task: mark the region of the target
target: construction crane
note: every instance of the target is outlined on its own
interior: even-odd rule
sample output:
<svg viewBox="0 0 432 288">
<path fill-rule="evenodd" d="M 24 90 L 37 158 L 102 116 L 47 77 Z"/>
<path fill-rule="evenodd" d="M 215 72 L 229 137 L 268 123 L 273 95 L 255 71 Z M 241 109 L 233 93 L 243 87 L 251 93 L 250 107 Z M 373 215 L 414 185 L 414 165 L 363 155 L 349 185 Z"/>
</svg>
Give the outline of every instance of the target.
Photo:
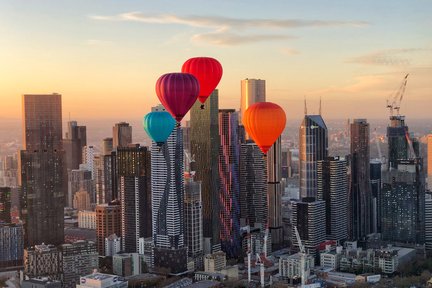
<svg viewBox="0 0 432 288">
<path fill-rule="evenodd" d="M 392 95 L 391 95 L 387 101 L 387 109 L 388 107 L 390 112 L 390 116 L 394 116 L 394 111 L 395 109 L 399 117 L 399 113 L 401 102 L 403 98 L 407 83 L 407 81 L 409 74 L 406 74 L 398 90 Z"/>
<path fill-rule="evenodd" d="M 308 264 L 309 263 L 306 263 L 307 254 L 306 253 L 305 248 L 302 243 L 298 230 L 296 226 L 294 226 L 296 238 L 299 246 L 300 252 L 299 251 L 300 257 L 300 270 L 301 282 L 301 286 L 304 287 L 306 283 L 309 276 L 309 269 L 307 268 Z"/>
</svg>

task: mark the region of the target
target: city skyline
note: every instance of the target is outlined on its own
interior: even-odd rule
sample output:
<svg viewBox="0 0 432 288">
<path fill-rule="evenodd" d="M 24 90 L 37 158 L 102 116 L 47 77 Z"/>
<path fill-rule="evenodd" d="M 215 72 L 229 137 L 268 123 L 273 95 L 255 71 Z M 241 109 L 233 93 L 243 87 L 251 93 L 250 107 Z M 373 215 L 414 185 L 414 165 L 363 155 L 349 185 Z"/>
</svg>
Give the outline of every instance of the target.
<svg viewBox="0 0 432 288">
<path fill-rule="evenodd" d="M 222 1 L 217 4 L 206 2 L 198 7 L 196 1 L 185 1 L 173 8 L 171 1 L 144 3 L 106 1 L 104 6 L 81 1 L 70 4 L 41 1 L 37 3 L 14 1 L 0 3 L 1 32 L 4 36 L 1 43 L 1 55 L 20 55 L 4 58 L 1 75 L 0 96 L 2 103 L 2 118 L 20 118 L 20 95 L 28 93 L 50 93 L 55 91 L 63 95 L 65 117 L 70 112 L 73 118 L 80 121 L 84 118 L 116 118 L 124 115 L 140 117 L 158 102 L 153 88 L 157 79 L 164 72 L 179 71 L 184 61 L 193 56 L 209 55 L 219 59 L 224 69 L 224 75 L 219 85 L 221 108 L 240 108 L 240 81 L 246 78 L 266 79 L 268 100 L 280 103 L 287 113 L 288 119 L 300 119 L 303 113 L 303 97 L 308 99 L 310 113 L 317 113 L 319 97 L 323 99 L 323 116 L 328 119 L 353 117 L 384 118 L 386 100 L 398 87 L 404 75 L 411 73 L 401 111 L 411 119 L 428 117 L 427 102 L 430 91 L 427 80 L 432 75 L 431 36 L 426 34 L 431 24 L 426 3 L 420 1 L 383 3 L 369 2 L 347 4 L 341 1 L 301 3 L 297 2 L 275 1 L 269 6 L 253 0 L 247 4 Z M 358 109 L 359 105 L 369 109 Z"/>
</svg>

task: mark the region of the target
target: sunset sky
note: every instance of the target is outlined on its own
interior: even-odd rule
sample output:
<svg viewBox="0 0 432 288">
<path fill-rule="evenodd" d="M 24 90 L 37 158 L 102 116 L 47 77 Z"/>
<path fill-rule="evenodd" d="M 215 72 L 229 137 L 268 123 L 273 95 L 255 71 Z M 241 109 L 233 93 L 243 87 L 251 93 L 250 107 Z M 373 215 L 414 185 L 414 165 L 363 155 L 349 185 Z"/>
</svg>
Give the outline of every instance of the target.
<svg viewBox="0 0 432 288">
<path fill-rule="evenodd" d="M 140 117 L 150 111 L 150 106 L 159 103 L 154 90 L 155 82 L 161 74 L 179 71 L 184 61 L 191 57 L 206 56 L 217 58 L 224 68 L 224 75 L 219 85 L 220 107 L 238 109 L 240 105 L 240 81 L 245 78 L 266 79 L 267 100 L 280 104 L 285 110 L 289 119 L 299 119 L 303 113 L 303 98 L 308 98 L 309 113 L 318 112 L 319 97 L 322 97 L 324 116 L 330 118 L 387 118 L 386 99 L 397 90 L 406 72 L 410 74 L 401 112 L 411 118 L 430 118 L 432 102 L 432 1 L 425 0 L 401 1 L 293 1 L 217 0 L 99 1 L 80 0 L 68 1 L 15 1 L 0 1 L 0 118 L 21 118 L 21 94 L 60 92 L 63 96 L 63 114 L 65 118 L 69 112 L 75 119 Z"/>
</svg>

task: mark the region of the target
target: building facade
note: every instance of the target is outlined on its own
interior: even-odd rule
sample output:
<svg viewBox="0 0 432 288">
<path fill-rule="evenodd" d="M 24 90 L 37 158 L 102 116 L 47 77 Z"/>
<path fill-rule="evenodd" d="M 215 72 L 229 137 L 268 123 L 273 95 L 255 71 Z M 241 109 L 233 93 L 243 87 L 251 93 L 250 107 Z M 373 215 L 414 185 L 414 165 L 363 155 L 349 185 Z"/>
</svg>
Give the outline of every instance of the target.
<svg viewBox="0 0 432 288">
<path fill-rule="evenodd" d="M 64 240 L 64 231 L 63 210 L 65 201 L 66 177 L 65 154 L 62 143 L 62 110 L 60 93 L 49 95 L 23 95 L 23 144 L 24 150 L 21 150 L 19 164 L 21 177 L 21 217 L 24 221 L 25 233 L 25 243 L 27 247 L 42 243 L 62 244 Z"/>
<path fill-rule="evenodd" d="M 113 149 L 117 149 L 119 147 L 126 147 L 130 144 L 132 144 L 132 126 L 128 125 L 130 124 L 125 122 L 119 122 L 121 123 L 116 123 L 114 127 L 113 128 Z"/>
<path fill-rule="evenodd" d="M 238 122 L 242 123 L 241 119 L 248 108 L 251 105 L 258 102 L 266 102 L 266 89 L 265 80 L 257 79 L 245 79 L 241 81 L 241 94 L 240 113 L 239 117 L 240 121 Z"/>
<path fill-rule="evenodd" d="M 86 210 L 88 211 L 79 211 L 78 214 L 78 227 L 80 228 L 96 230 L 96 212 L 94 211 L 90 211 Z"/>
<path fill-rule="evenodd" d="M 27 277 L 32 278 L 43 277 L 47 277 L 52 280 L 62 280 L 62 274 L 63 270 L 62 263 L 62 253 L 56 246 L 52 245 L 41 244 L 33 246 L 24 250 L 24 273 Z"/>
<path fill-rule="evenodd" d="M 105 246 L 105 238 L 113 234 L 120 235 L 122 234 L 121 225 L 121 210 L 120 206 L 118 202 L 97 205 L 95 210 L 96 212 L 96 233 L 97 245 L 98 251 L 100 255 L 106 255 Z"/>
<path fill-rule="evenodd" d="M 6 270 L 9 268 L 22 266 L 23 264 L 24 236 L 23 225 L 9 224 L 4 224 L 0 223 L 0 271 Z"/>
<path fill-rule="evenodd" d="M 380 208 L 381 206 L 380 195 L 381 197 L 381 174 L 382 164 L 380 160 L 371 160 L 370 165 L 370 182 L 371 188 L 372 204 L 371 219 L 372 217 L 371 232 L 374 233 L 379 233 L 381 230 L 380 222 L 381 216 Z"/>
<path fill-rule="evenodd" d="M 11 199 L 12 189 L 9 187 L 0 187 L 0 223 L 11 223 Z"/>
<path fill-rule="evenodd" d="M 75 169 L 68 171 L 68 188 L 67 203 L 66 203 L 68 207 L 73 207 L 73 201 L 76 193 L 81 190 L 84 190 L 88 192 L 90 197 L 94 196 L 93 190 L 94 192 L 94 183 L 92 179 L 92 172 L 84 165 L 80 165 L 79 169 Z"/>
</svg>

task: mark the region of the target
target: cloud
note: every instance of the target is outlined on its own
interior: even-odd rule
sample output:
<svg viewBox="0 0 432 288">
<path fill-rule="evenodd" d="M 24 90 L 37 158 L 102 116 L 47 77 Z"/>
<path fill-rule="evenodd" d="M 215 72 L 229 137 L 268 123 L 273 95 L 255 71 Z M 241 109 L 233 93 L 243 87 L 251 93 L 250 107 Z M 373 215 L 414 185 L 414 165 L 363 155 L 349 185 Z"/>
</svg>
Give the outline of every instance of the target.
<svg viewBox="0 0 432 288">
<path fill-rule="evenodd" d="M 290 48 L 283 48 L 279 50 L 281 51 L 280 52 L 285 55 L 290 56 L 296 55 L 300 54 L 300 51 Z"/>
<path fill-rule="evenodd" d="M 112 43 L 111 41 L 95 39 L 90 39 L 86 41 L 86 44 L 89 46 L 99 47 L 103 47 L 109 45 L 113 44 Z"/>
<path fill-rule="evenodd" d="M 394 66 L 407 66 L 420 64 L 421 67 L 426 64 L 423 60 L 421 63 L 416 60 L 423 53 L 431 53 L 432 49 L 424 48 L 407 48 L 403 49 L 390 49 L 377 51 L 369 53 L 365 55 L 360 56 L 349 59 L 345 62 L 354 63 L 366 65 Z"/>
<path fill-rule="evenodd" d="M 369 24 L 364 21 L 344 21 L 322 20 L 279 19 L 247 19 L 213 16 L 180 16 L 172 14 L 149 15 L 139 12 L 128 12 L 112 16 L 94 15 L 88 17 L 94 20 L 101 21 L 137 22 L 149 24 L 177 24 L 199 28 L 210 29 L 210 31 L 193 35 L 192 40 L 196 42 L 204 42 L 215 45 L 236 45 L 248 43 L 288 39 L 294 38 L 289 35 L 269 33 L 269 31 L 286 29 L 316 27 L 362 27 Z M 244 31 L 250 29 L 261 29 L 264 33 L 248 33 Z"/>
</svg>

